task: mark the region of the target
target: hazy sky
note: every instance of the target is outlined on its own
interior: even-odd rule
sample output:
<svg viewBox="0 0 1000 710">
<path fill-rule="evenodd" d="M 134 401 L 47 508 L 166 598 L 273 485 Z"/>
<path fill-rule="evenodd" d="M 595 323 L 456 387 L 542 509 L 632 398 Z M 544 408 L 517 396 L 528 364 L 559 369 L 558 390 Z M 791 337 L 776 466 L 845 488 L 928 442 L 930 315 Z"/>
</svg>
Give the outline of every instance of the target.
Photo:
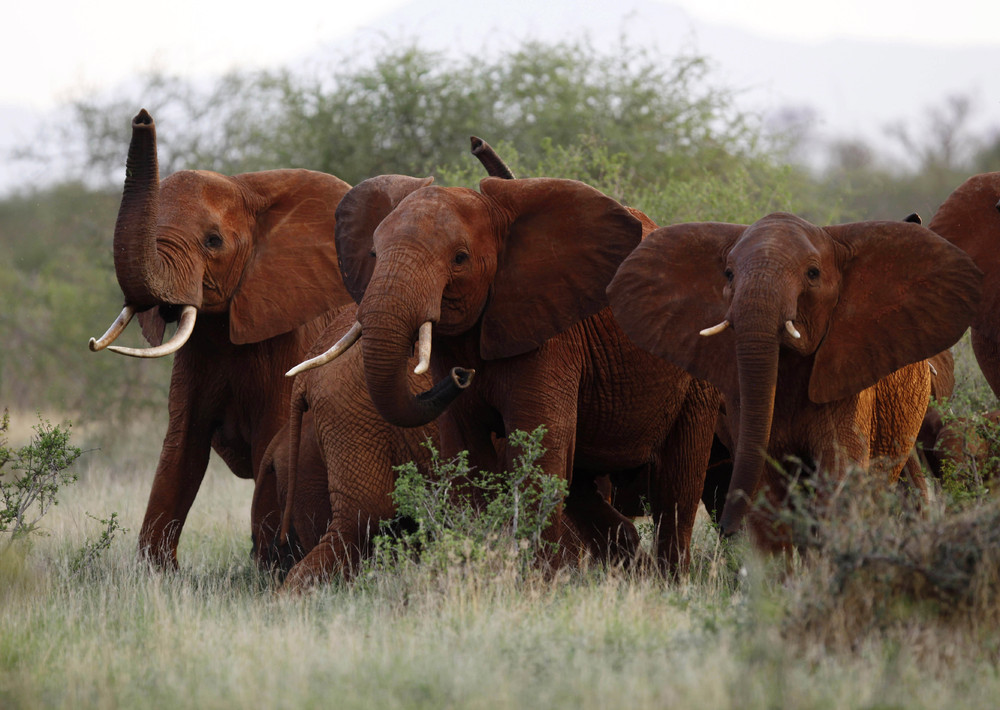
<svg viewBox="0 0 1000 710">
<path fill-rule="evenodd" d="M 8 3 L 4 13 L 4 38 L 0 45 L 0 64 L 4 68 L 0 91 L 0 104 L 17 104 L 33 109 L 48 109 L 61 102 L 96 90 L 113 87 L 124 79 L 155 68 L 183 74 L 214 74 L 233 69 L 273 66 L 304 55 L 319 44 L 344 37 L 409 0 L 286 0 L 267 4 L 268 13 L 247 13 L 245 9 L 259 4 L 243 0 L 183 0 L 139 5 L 127 0 L 49 0 Z M 734 25 L 771 37 L 819 41 L 840 37 L 871 38 L 962 45 L 1000 43 L 1000 2 L 985 0 L 840 0 L 831 4 L 790 0 L 662 0 L 683 8 L 695 18 Z M 580 0 L 581 13 L 595 0 Z"/>
</svg>

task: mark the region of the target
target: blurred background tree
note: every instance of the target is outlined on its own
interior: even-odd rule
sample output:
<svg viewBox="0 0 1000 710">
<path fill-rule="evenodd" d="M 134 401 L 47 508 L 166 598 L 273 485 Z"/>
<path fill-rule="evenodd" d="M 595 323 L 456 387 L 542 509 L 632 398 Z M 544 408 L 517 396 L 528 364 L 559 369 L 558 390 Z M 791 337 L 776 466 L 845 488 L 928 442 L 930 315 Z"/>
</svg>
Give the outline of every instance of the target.
<svg viewBox="0 0 1000 710">
<path fill-rule="evenodd" d="M 439 183 L 474 186 L 484 173 L 469 151 L 469 136 L 478 135 L 495 146 L 519 176 L 555 176 L 582 180 L 647 213 L 660 224 L 693 220 L 752 221 L 775 210 L 788 210 L 822 223 L 872 218 L 898 219 L 916 210 L 927 220 L 945 196 L 967 176 L 1000 164 L 1000 135 L 978 136 L 968 126 L 976 107 L 966 97 L 950 97 L 915 120 L 886 127 L 886 144 L 903 148 L 910 159 L 902 164 L 881 147 L 845 137 L 818 148 L 826 154 L 818 168 L 809 108 L 778 110 L 767 120 L 739 109 L 736 91 L 716 85 L 708 60 L 690 53 L 667 57 L 649 48 L 626 45 L 604 53 L 584 41 L 556 44 L 528 42 L 492 58 L 452 57 L 422 49 L 417 42 L 388 44 L 367 58 L 343 57 L 327 70 L 233 73 L 205 83 L 152 73 L 131 89 L 75 102 L 58 131 L 45 133 L 21 157 L 59 156 L 60 174 L 50 187 L 27 189 L 0 201 L 0 335 L 0 403 L 19 409 L 52 409 L 113 423 L 165 405 L 170 362 L 124 362 L 118 356 L 88 353 L 86 340 L 103 332 L 122 306 L 111 256 L 111 237 L 118 206 L 132 115 L 145 106 L 157 120 L 161 176 L 189 167 L 229 173 L 297 166 L 332 173 L 352 183 L 382 173 L 434 174 Z M 127 345 L 140 342 L 134 325 L 125 336 Z"/>
</svg>

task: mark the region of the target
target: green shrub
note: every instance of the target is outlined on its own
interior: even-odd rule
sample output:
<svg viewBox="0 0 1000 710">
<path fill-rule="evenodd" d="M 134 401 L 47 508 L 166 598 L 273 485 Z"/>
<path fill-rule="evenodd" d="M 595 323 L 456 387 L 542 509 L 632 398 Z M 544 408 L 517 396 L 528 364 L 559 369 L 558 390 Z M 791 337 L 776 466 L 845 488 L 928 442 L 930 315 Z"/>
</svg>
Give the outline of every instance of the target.
<svg viewBox="0 0 1000 710">
<path fill-rule="evenodd" d="M 541 443 L 546 429 L 541 426 L 531 433 L 515 431 L 508 438 L 507 445 L 520 450 L 514 470 L 500 474 L 472 470 L 469 465 L 467 451 L 445 462 L 429 441 L 425 443 L 432 455 L 430 471 L 422 474 L 413 462 L 397 467 L 398 476 L 393 495 L 399 515 L 376 539 L 375 566 L 394 568 L 417 562 L 432 574 L 440 572 L 452 573 L 456 568 L 470 573 L 482 572 L 491 567 L 513 568 L 523 573 L 541 556 L 556 551 L 557 543 L 546 541 L 543 536 L 551 516 L 567 494 L 566 481 L 545 474 L 536 462 L 546 452 Z"/>
<path fill-rule="evenodd" d="M 28 444 L 18 449 L 8 448 L 6 435 L 9 425 L 9 413 L 5 410 L 0 423 L 0 477 L 5 477 L 4 467 L 9 464 L 14 476 L 9 480 L 0 480 L 0 533 L 8 533 L 10 541 L 21 539 L 36 531 L 38 522 L 57 501 L 56 497 L 60 488 L 77 480 L 79 475 L 69 470 L 82 451 L 69 443 L 70 425 L 62 428 L 40 419 L 40 423 L 34 427 L 35 434 Z"/>
</svg>

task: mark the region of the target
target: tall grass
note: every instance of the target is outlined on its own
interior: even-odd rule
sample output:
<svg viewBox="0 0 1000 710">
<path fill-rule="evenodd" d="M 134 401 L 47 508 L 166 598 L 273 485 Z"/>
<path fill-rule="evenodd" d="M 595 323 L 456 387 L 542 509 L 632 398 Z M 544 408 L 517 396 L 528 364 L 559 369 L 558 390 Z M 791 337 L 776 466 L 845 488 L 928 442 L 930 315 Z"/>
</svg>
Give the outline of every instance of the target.
<svg viewBox="0 0 1000 710">
<path fill-rule="evenodd" d="M 900 536 L 954 525 L 946 514 L 914 521 L 855 505 L 859 518 L 828 528 L 831 545 L 788 570 L 781 560 L 758 560 L 743 542 L 723 543 L 704 520 L 697 528 L 691 575 L 669 582 L 642 566 L 627 570 L 594 566 L 547 575 L 445 575 L 429 585 L 419 568 L 367 575 L 351 586 L 335 582 L 296 598 L 275 594 L 276 583 L 250 563 L 249 512 L 251 486 L 213 462 L 185 527 L 179 552 L 180 572 L 163 574 L 137 563 L 134 547 L 155 463 L 159 426 L 149 438 L 123 437 L 83 456 L 79 482 L 63 490 L 61 503 L 40 522 L 45 533 L 0 555 L 0 708 L 227 708 L 231 707 L 442 708 L 926 708 L 992 707 L 1000 691 L 998 618 L 988 584 L 959 615 L 923 601 L 904 585 L 871 578 L 843 576 L 836 585 L 833 564 L 851 537 L 844 532 L 882 523 Z M 79 548 L 101 531 L 97 520 L 115 511 L 129 532 L 115 537 L 110 549 L 81 571 L 71 565 Z M 154 451 L 137 465 L 139 444 Z M 881 602 L 885 616 L 870 615 Z"/>
</svg>

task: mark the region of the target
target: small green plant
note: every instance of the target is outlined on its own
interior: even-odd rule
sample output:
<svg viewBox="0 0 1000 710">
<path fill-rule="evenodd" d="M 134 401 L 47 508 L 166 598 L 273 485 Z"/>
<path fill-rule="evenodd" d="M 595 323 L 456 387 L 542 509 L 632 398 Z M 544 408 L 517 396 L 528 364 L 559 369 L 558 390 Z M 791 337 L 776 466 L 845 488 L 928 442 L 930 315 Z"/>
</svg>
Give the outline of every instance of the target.
<svg viewBox="0 0 1000 710">
<path fill-rule="evenodd" d="M 546 429 L 539 427 L 531 433 L 516 431 L 510 434 L 506 445 L 519 450 L 513 471 L 500 474 L 473 470 L 469 465 L 467 451 L 448 461 L 442 461 L 438 452 L 429 441 L 425 443 L 432 455 L 430 470 L 425 476 L 413 462 L 397 467 L 398 476 L 393 496 L 399 516 L 376 539 L 376 562 L 393 564 L 419 560 L 423 566 L 443 571 L 457 566 L 474 567 L 491 562 L 513 563 L 524 572 L 541 553 L 553 552 L 557 544 L 542 538 L 551 516 L 567 494 L 566 481 L 545 474 L 536 463 L 546 450 L 541 445 Z M 410 529 L 401 533 L 390 533 L 407 523 Z"/>
<path fill-rule="evenodd" d="M 114 539 L 119 533 L 124 534 L 128 533 L 128 529 L 123 527 L 120 523 L 117 512 L 113 512 L 108 519 L 100 519 L 87 512 L 88 517 L 98 521 L 102 525 L 100 537 L 88 539 L 85 543 L 76 553 L 70 563 L 70 568 L 74 573 L 79 573 L 89 569 L 110 547 Z"/>
<path fill-rule="evenodd" d="M 9 426 L 9 413 L 5 409 L 0 425 L 0 479 L 7 477 L 4 468 L 9 464 L 14 475 L 11 480 L 0 480 L 0 532 L 10 535 L 9 541 L 20 539 L 36 531 L 38 522 L 57 501 L 56 496 L 60 488 L 79 479 L 77 474 L 68 470 L 81 454 L 81 449 L 70 444 L 70 424 L 62 428 L 42 419 L 34 428 L 35 433 L 28 444 L 18 449 L 8 447 L 6 436 Z"/>
</svg>

